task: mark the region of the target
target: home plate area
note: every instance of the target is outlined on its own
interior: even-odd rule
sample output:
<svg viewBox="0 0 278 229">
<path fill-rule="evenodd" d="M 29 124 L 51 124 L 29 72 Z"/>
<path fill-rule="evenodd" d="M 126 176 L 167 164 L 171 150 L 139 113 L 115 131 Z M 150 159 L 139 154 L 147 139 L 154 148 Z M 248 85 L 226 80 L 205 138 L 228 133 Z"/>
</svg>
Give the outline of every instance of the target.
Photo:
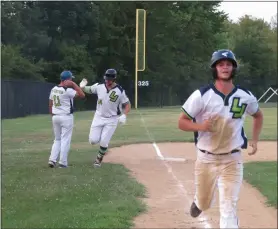
<svg viewBox="0 0 278 229">
<path fill-rule="evenodd" d="M 219 209 L 218 198 L 215 199 L 215 203 L 209 210 L 204 212 L 197 218 L 192 218 L 189 213 L 189 208 L 194 196 L 194 163 L 196 159 L 195 146 L 193 143 L 155 143 L 151 144 L 136 144 L 123 146 L 111 149 L 104 162 L 122 164 L 131 171 L 132 175 L 147 188 L 147 198 L 142 200 L 148 205 L 147 211 L 134 219 L 135 228 L 219 228 Z M 245 182 L 243 182 L 239 198 L 238 207 L 238 215 L 240 228 L 276 228 L 277 224 L 277 209 L 265 205 L 266 200 L 260 192 Z M 256 161 L 277 160 L 277 142 L 260 142 L 257 154 L 253 156 L 248 156 L 246 151 L 243 151 L 244 163 L 251 160 Z"/>
</svg>

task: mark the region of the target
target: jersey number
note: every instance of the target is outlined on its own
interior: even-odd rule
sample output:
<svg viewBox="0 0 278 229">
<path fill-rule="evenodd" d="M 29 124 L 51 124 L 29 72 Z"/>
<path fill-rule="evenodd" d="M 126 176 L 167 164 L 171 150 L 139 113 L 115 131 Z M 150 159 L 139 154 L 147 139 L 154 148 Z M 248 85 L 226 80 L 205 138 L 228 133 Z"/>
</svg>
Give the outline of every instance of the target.
<svg viewBox="0 0 278 229">
<path fill-rule="evenodd" d="M 115 102 L 116 102 L 117 98 L 118 100 L 118 94 L 117 96 L 115 91 L 112 91 L 109 97 L 110 99 L 110 101 Z"/>
<path fill-rule="evenodd" d="M 230 110 L 233 114 L 232 118 L 237 119 L 242 118 L 243 115 L 246 109 L 247 105 L 248 104 L 242 103 L 241 107 L 239 104 L 240 98 L 236 97 L 234 97 L 233 100 L 232 105 Z"/>
<path fill-rule="evenodd" d="M 61 106 L 61 105 L 60 101 L 59 96 L 55 95 L 53 97 L 54 102 L 54 106 L 57 107 Z"/>
</svg>

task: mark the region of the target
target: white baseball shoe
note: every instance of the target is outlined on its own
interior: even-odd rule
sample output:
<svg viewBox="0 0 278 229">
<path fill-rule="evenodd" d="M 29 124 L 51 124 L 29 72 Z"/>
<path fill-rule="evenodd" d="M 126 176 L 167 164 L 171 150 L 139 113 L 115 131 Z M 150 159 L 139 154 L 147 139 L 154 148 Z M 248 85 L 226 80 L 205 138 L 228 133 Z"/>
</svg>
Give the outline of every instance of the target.
<svg viewBox="0 0 278 229">
<path fill-rule="evenodd" d="M 56 164 L 55 162 L 51 161 L 50 162 L 49 160 L 48 165 L 50 168 L 54 168 Z"/>
<path fill-rule="evenodd" d="M 93 165 L 94 165 L 95 168 L 97 168 L 101 167 L 101 162 L 102 164 L 103 157 L 99 157 L 99 155 L 95 160 Z"/>
</svg>

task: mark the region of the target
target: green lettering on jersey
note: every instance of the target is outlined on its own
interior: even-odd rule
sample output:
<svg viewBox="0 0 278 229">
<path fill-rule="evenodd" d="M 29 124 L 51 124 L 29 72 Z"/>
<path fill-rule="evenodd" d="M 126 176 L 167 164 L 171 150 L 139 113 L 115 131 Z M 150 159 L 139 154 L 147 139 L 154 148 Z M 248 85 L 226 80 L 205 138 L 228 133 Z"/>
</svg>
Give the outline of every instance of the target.
<svg viewBox="0 0 278 229">
<path fill-rule="evenodd" d="M 64 92 L 60 90 L 54 89 L 53 92 L 56 93 L 63 94 Z"/>
<path fill-rule="evenodd" d="M 117 100 L 119 96 L 115 94 L 117 93 L 114 91 L 112 91 L 109 97 L 110 99 L 110 101 L 115 102 L 117 101 L 115 100 Z"/>
<path fill-rule="evenodd" d="M 233 114 L 232 118 L 237 119 L 242 118 L 243 115 L 246 109 L 247 105 L 248 104 L 242 103 L 241 106 L 239 105 L 240 99 L 239 97 L 234 97 L 233 100 L 232 105 L 230 110 L 231 114 L 232 112 Z"/>
<path fill-rule="evenodd" d="M 54 102 L 54 106 L 57 107 L 61 106 L 61 105 L 60 101 L 59 96 L 55 95 L 53 97 Z"/>
</svg>

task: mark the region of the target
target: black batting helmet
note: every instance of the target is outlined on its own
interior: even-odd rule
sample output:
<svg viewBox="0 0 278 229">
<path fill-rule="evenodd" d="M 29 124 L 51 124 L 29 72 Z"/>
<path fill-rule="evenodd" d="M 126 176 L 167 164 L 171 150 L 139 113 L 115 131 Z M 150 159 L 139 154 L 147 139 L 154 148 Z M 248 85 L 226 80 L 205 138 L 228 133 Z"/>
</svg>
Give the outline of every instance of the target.
<svg viewBox="0 0 278 229">
<path fill-rule="evenodd" d="M 236 71 L 238 68 L 238 64 L 234 54 L 231 50 L 225 49 L 221 49 L 216 51 L 212 54 L 210 67 L 211 67 L 214 79 L 215 78 L 217 78 L 217 74 L 215 66 L 216 66 L 217 62 L 221 61 L 222 60 L 227 60 L 231 61 L 233 65 L 233 69 L 231 77 L 233 78 L 235 75 Z"/>
<path fill-rule="evenodd" d="M 117 77 L 117 71 L 114 69 L 107 69 L 105 73 L 104 78 L 106 80 L 115 80 Z"/>
</svg>

